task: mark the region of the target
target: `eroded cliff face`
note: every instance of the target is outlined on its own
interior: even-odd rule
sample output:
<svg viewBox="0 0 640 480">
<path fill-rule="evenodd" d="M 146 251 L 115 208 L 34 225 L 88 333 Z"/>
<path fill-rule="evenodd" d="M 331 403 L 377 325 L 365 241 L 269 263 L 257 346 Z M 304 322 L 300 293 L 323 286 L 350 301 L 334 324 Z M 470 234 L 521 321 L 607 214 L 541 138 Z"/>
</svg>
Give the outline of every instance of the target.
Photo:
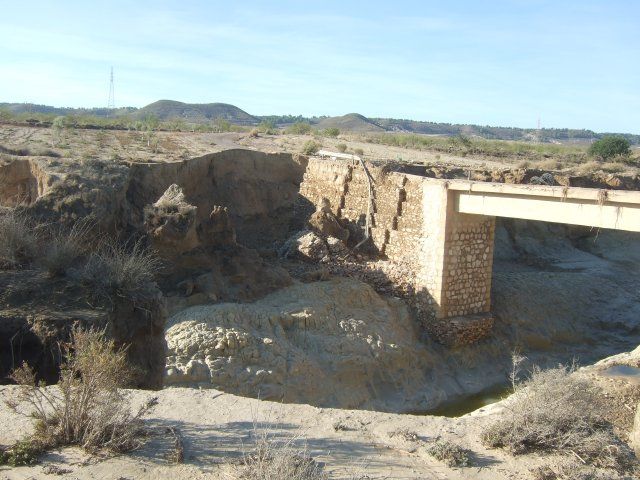
<svg viewBox="0 0 640 480">
<path fill-rule="evenodd" d="M 294 206 L 306 166 L 306 157 L 280 153 L 274 154 L 245 150 L 227 150 L 222 152 L 175 163 L 134 164 L 130 165 L 130 181 L 127 191 L 127 201 L 130 208 L 130 223 L 136 227 L 142 224 L 142 213 L 145 206 L 155 202 L 171 184 L 176 184 L 184 190 L 186 202 L 197 207 L 197 221 L 204 221 L 216 205 L 226 207 L 237 234 L 238 242 L 250 248 L 272 247 L 274 241 L 285 239 L 289 233 L 294 214 Z"/>
</svg>

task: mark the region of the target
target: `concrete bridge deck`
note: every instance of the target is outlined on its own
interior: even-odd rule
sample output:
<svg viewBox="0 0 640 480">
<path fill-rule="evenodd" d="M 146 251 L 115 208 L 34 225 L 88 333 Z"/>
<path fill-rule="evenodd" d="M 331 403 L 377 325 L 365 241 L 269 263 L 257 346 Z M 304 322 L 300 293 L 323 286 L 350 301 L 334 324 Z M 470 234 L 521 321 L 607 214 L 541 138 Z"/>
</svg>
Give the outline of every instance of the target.
<svg viewBox="0 0 640 480">
<path fill-rule="evenodd" d="M 455 192 L 455 211 L 460 213 L 534 220 L 621 230 L 640 232 L 640 192 L 634 191 L 604 190 L 585 188 L 531 185 L 518 185 L 491 183 L 482 183 L 453 180 L 448 183 L 447 188 Z"/>
</svg>

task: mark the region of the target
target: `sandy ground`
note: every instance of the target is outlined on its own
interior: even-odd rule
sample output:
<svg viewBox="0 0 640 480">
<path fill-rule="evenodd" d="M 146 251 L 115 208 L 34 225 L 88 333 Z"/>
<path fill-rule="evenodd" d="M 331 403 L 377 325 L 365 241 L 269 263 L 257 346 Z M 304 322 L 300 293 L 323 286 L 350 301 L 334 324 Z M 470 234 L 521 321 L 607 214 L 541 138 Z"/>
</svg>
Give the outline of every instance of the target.
<svg viewBox="0 0 640 480">
<path fill-rule="evenodd" d="M 359 410 L 324 409 L 306 405 L 277 403 L 241 397 L 214 390 L 201 390 L 185 388 L 168 388 L 158 392 L 130 390 L 128 394 L 134 408 L 153 397 L 157 397 L 157 404 L 145 419 L 150 433 L 147 442 L 141 449 L 128 455 L 114 456 L 90 456 L 76 448 L 59 449 L 46 454 L 37 466 L 13 468 L 0 467 L 0 479 L 29 479 L 52 478 L 47 469 L 55 465 L 68 471 L 64 478 L 91 479 L 223 479 L 238 478 L 243 453 L 251 451 L 256 432 L 266 433 L 271 439 L 295 439 L 296 444 L 306 446 L 311 456 L 324 467 L 332 479 L 412 479 L 473 480 L 532 479 L 531 469 L 557 461 L 558 457 L 534 454 L 514 457 L 501 450 L 488 450 L 480 443 L 480 436 L 486 423 L 508 411 L 504 400 L 458 418 L 405 415 Z M 640 366 L 640 347 L 632 352 L 618 355 L 581 370 L 602 387 L 609 398 L 621 400 L 614 406 L 619 416 L 613 420 L 622 438 L 626 439 L 640 394 L 638 375 L 614 376 L 606 374 L 612 365 Z M 426 447 L 437 439 L 451 440 L 469 451 L 470 466 L 450 469 L 427 454 Z M 2 403 L 0 409 L 0 444 L 9 445 L 30 432 L 30 419 L 16 416 Z M 171 464 L 166 457 L 174 444 L 174 437 L 167 428 L 172 427 L 180 434 L 184 447 L 184 464 Z M 0 386 L 0 397 L 9 398 L 16 386 Z M 417 440 L 407 440 L 394 432 L 405 430 L 417 434 Z"/>
<path fill-rule="evenodd" d="M 437 479 L 480 479 L 485 480 L 529 478 L 528 468 L 544 461 L 542 457 L 531 456 L 514 459 L 500 451 L 487 451 L 479 442 L 479 435 L 488 411 L 496 412 L 498 408 L 489 408 L 461 418 L 401 415 L 374 412 L 316 408 L 306 405 L 281 404 L 240 397 L 213 390 L 171 388 L 158 392 L 130 391 L 132 402 L 138 404 L 154 396 L 158 396 L 158 404 L 146 419 L 152 432 L 146 445 L 133 454 L 107 458 L 90 457 L 74 447 L 58 450 L 46 455 L 39 466 L 0 469 L 0 479 L 52 478 L 45 473 L 46 466 L 55 465 L 71 470 L 67 478 L 100 479 L 210 478 L 215 479 L 235 478 L 243 451 L 250 451 L 254 429 L 267 429 L 274 438 L 295 436 L 300 444 L 305 442 L 311 455 L 326 468 L 333 478 L 350 478 L 355 473 L 373 478 L 406 479 L 430 478 Z M 439 438 L 451 439 L 472 451 L 472 466 L 459 469 L 449 468 L 425 454 L 425 443 Z M 0 410 L 0 443 L 9 444 L 29 431 L 29 419 L 17 418 L 3 406 Z M 173 437 L 166 429 L 170 426 L 177 428 L 183 439 L 185 451 L 185 464 L 173 465 L 164 458 L 173 445 Z M 420 441 L 406 441 L 389 433 L 404 428 L 416 433 Z M 10 394 L 12 387 L 1 387 L 0 392 L 3 397 Z"/>
</svg>

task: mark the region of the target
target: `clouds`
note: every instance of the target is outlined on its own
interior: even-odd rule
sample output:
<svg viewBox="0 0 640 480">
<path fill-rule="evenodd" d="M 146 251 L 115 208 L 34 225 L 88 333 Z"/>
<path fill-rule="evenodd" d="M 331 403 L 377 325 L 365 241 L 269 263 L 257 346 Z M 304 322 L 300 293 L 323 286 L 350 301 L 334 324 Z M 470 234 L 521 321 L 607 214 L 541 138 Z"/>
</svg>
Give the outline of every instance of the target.
<svg viewBox="0 0 640 480">
<path fill-rule="evenodd" d="M 0 101 L 24 101 L 75 106 L 98 106 L 107 102 L 109 66 L 115 67 L 117 104 L 140 106 L 163 97 L 192 102 L 224 101 L 255 113 L 341 114 L 355 110 L 367 115 L 442 121 L 523 126 L 532 126 L 541 115 L 545 126 L 587 127 L 602 130 L 638 131 L 640 120 L 637 86 L 640 82 L 640 66 L 630 60 L 640 47 L 640 39 L 632 20 L 640 14 L 639 6 L 581 2 L 520 1 L 483 4 L 460 1 L 445 5 L 440 2 L 325 2 L 311 5 L 285 0 L 278 2 L 135 2 L 87 3 L 65 2 L 63 7 L 42 1 L 26 6 L 10 5 L 0 22 Z"/>
</svg>

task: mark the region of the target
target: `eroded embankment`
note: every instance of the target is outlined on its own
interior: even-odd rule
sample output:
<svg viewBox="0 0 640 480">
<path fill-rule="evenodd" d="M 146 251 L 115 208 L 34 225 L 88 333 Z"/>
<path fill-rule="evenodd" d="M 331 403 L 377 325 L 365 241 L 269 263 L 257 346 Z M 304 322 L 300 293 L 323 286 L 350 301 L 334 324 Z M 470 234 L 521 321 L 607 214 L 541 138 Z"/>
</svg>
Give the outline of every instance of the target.
<svg viewBox="0 0 640 480">
<path fill-rule="evenodd" d="M 197 217 L 200 222 L 210 214 L 214 206 L 222 206 L 228 208 L 240 244 L 255 248 L 269 246 L 275 241 L 286 238 L 294 216 L 294 206 L 306 165 L 306 157 L 287 154 L 274 154 L 245 150 L 228 150 L 181 162 L 130 165 L 130 179 L 126 196 L 131 213 L 131 223 L 138 226 L 142 225 L 142 214 L 144 206 L 155 202 L 171 184 L 177 184 L 183 189 L 187 202 L 197 207 Z"/>
<path fill-rule="evenodd" d="M 640 267 L 637 235 L 603 230 L 596 236 L 586 231 L 536 222 L 498 222 L 493 294 L 495 325 L 489 337 L 476 344 L 451 350 L 426 338 L 399 298 L 392 301 L 393 308 L 367 285 L 355 279 L 341 279 L 290 286 L 251 305 L 222 304 L 186 309 L 170 318 L 167 336 L 169 351 L 167 381 L 173 385 L 209 386 L 243 395 L 323 406 L 405 412 L 424 412 L 507 383 L 511 365 L 511 353 L 517 351 L 530 360 L 522 366 L 523 370 L 533 363 L 551 367 L 559 362 L 587 364 L 614 353 L 635 347 L 640 341 L 637 271 Z"/>
<path fill-rule="evenodd" d="M 352 272 L 339 268 L 332 269 L 337 278 L 305 284 L 293 282 L 272 257 L 268 262 L 250 246 L 272 255 L 292 231 L 299 229 L 305 217 L 326 197 L 356 240 L 368 205 L 367 177 L 353 165 L 339 165 L 325 160 L 249 151 L 230 150 L 182 162 L 165 164 L 69 163 L 63 160 L 32 159 L 14 166 L 13 180 L 2 184 L 2 203 L 7 204 L 18 184 L 35 185 L 28 209 L 43 218 L 65 222 L 91 215 L 99 228 L 127 236 L 153 233 L 145 223 L 145 208 L 156 202 L 173 183 L 181 187 L 192 215 L 174 219 L 188 220 L 185 235 L 198 239 L 189 250 L 169 252 L 165 259 L 175 275 L 171 278 L 169 306 L 173 312 L 167 337 L 170 348 L 166 380 L 173 385 L 205 385 L 244 395 L 333 407 L 350 407 L 405 412 L 427 411 L 461 396 L 477 393 L 506 380 L 514 348 L 540 365 L 571 361 L 576 355 L 583 364 L 639 344 L 638 303 L 640 255 L 636 250 L 637 236 L 607 232 L 593 233 L 528 222 L 497 222 L 492 305 L 497 321 L 488 337 L 473 345 L 450 348 L 434 343 L 403 302 L 411 297 L 418 238 L 423 234 L 421 178 L 375 172 L 377 184 L 372 243 L 377 272 L 387 284 L 369 282 L 380 292 L 404 295 L 404 300 L 385 298 L 360 280 L 339 278 Z M 161 219 L 153 225 L 154 233 L 170 224 Z M 224 303 L 259 299 L 251 304 Z M 221 243 L 216 235 L 231 239 Z M 325 272 L 313 278 L 328 278 Z"/>
</svg>

